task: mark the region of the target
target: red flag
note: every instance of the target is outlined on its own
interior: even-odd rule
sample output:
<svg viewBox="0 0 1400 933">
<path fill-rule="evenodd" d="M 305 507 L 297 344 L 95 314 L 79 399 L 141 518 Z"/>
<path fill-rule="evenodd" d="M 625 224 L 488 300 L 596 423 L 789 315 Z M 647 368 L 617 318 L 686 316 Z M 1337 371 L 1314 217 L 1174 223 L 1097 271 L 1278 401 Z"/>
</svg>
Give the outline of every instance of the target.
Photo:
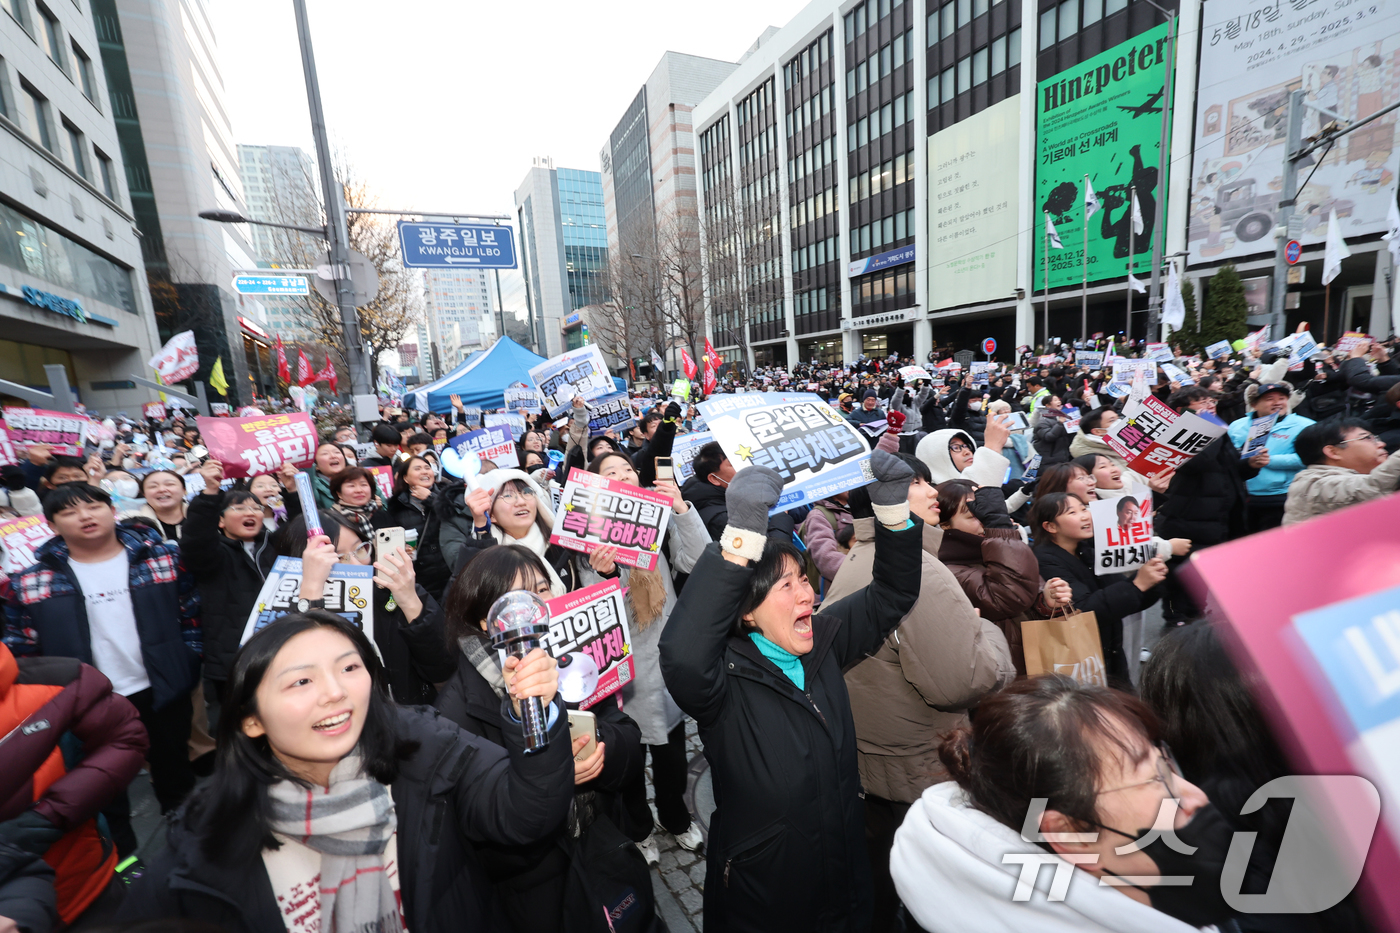
<svg viewBox="0 0 1400 933">
<path fill-rule="evenodd" d="M 717 385 L 716 373 L 717 365 L 717 361 L 714 355 L 707 353 L 705 360 L 703 376 L 703 390 L 706 395 L 710 395 L 714 393 Z"/>
<path fill-rule="evenodd" d="M 684 373 L 687 379 L 694 380 L 698 371 L 695 363 L 686 350 L 682 347 L 681 352 Z"/>
<path fill-rule="evenodd" d="M 277 335 L 276 342 L 277 376 L 281 382 L 291 384 L 291 377 L 290 370 L 280 335 Z"/>
<path fill-rule="evenodd" d="M 332 394 L 338 394 L 338 377 L 330 357 L 327 355 L 325 368 L 320 372 L 315 375 L 313 381 L 327 381 Z"/>
<path fill-rule="evenodd" d="M 298 350 L 298 357 L 296 385 L 303 387 L 315 381 L 316 376 L 308 358 L 303 350 Z"/>
<path fill-rule="evenodd" d="M 711 362 L 712 367 L 717 370 L 721 357 L 713 347 L 708 337 L 705 337 L 705 355 Z"/>
</svg>

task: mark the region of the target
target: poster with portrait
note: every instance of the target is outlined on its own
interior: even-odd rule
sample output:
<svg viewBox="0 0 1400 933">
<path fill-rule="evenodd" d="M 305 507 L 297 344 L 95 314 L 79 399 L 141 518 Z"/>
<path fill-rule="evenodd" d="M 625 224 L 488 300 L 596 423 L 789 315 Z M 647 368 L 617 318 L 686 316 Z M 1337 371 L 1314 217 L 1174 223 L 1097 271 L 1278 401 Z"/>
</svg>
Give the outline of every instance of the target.
<svg viewBox="0 0 1400 933">
<path fill-rule="evenodd" d="M 1115 499 L 1094 500 L 1089 506 L 1094 528 L 1095 560 L 1095 574 L 1102 575 L 1135 571 L 1157 555 L 1153 535 L 1152 493 L 1148 487 L 1138 483 L 1129 483 L 1126 494 Z"/>
<path fill-rule="evenodd" d="M 299 413 L 235 418 L 198 416 L 196 423 L 211 457 L 223 463 L 225 476 L 231 478 L 251 477 L 274 472 L 286 462 L 300 468 L 311 465 L 318 441 L 314 423 L 310 415 Z"/>
</svg>

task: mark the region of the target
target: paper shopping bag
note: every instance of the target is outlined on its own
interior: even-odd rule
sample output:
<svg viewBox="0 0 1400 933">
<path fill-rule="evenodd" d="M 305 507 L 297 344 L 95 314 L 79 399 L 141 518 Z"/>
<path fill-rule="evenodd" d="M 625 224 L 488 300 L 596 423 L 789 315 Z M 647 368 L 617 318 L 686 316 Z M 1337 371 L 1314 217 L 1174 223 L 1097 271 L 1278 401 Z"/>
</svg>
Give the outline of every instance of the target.
<svg viewBox="0 0 1400 933">
<path fill-rule="evenodd" d="M 1071 613 L 1040 620 L 1027 620 L 1021 623 L 1027 675 L 1032 677 L 1047 673 L 1063 674 L 1085 685 L 1107 686 L 1105 663 L 1095 613 L 1091 612 Z"/>
</svg>

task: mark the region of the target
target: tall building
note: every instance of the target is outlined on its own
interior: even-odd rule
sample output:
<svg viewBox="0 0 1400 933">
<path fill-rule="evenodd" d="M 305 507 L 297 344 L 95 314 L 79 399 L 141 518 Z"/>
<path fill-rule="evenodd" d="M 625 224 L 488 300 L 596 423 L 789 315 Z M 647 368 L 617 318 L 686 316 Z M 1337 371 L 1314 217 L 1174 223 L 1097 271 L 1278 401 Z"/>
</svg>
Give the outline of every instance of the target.
<svg viewBox="0 0 1400 933">
<path fill-rule="evenodd" d="M 146 362 L 159 345 L 118 137 L 95 25 L 76 4 L 41 4 L 31 0 L 1 0 L 0 5 L 0 379 L 47 391 L 45 364 L 62 365 L 80 401 L 98 412 L 133 411 L 154 397 L 128 378 L 150 372 Z M 28 405 L 0 386 L 0 403 Z"/>
<path fill-rule="evenodd" d="M 537 159 L 515 194 L 527 301 L 541 355 L 552 356 L 583 345 L 585 329 L 583 308 L 608 301 L 608 243 L 601 176 L 598 172 L 554 167 L 552 159 Z"/>
<path fill-rule="evenodd" d="M 297 147 L 237 145 L 239 172 L 249 217 L 270 222 L 318 227 L 322 220 L 317 169 L 309 154 Z M 295 231 L 252 225 L 247 228 L 258 267 L 307 267 L 326 250 L 320 237 Z M 285 341 L 314 342 L 317 338 L 307 327 L 307 311 L 303 300 L 268 296 L 260 299 L 268 327 Z"/>
<path fill-rule="evenodd" d="M 493 273 L 485 270 L 463 271 L 424 270 L 425 317 L 430 340 L 438 355 L 433 370 L 440 373 L 452 369 L 474 350 L 490 346 L 496 335 Z"/>
<path fill-rule="evenodd" d="M 231 291 L 233 270 L 257 267 L 252 248 L 240 228 L 199 219 L 199 212 L 217 208 L 246 214 L 238 161 L 227 112 L 222 100 L 223 76 L 215 57 L 217 45 L 206 5 L 192 0 L 90 0 L 128 182 L 160 339 L 191 329 L 197 337 L 201 367 L 194 379 L 205 380 L 216 359 L 222 358 L 231 399 L 247 400 L 254 360 L 266 351 L 255 331 L 242 327 L 240 316 L 259 324 L 262 306 Z"/>
</svg>

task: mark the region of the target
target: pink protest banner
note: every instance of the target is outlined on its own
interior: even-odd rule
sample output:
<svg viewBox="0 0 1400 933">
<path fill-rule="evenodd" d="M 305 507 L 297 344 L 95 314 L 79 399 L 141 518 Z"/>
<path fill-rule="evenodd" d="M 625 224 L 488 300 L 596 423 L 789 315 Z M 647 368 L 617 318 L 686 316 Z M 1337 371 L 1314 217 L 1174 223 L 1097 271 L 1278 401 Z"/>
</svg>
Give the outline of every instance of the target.
<svg viewBox="0 0 1400 933">
<path fill-rule="evenodd" d="M 550 600 L 546 603 L 550 616 L 550 629 L 543 644 L 554 659 L 561 659 L 567 653 L 586 652 L 597 665 L 600 675 L 595 691 L 578 705 L 584 710 L 623 688 L 635 675 L 623 596 L 625 592 L 617 580 L 609 580 Z"/>
<path fill-rule="evenodd" d="M 552 543 L 587 554 L 606 546 L 618 547 L 617 562 L 647 570 L 656 569 L 661 542 L 667 527 L 673 503 L 670 497 L 664 494 L 609 480 L 579 468 L 573 468 L 562 491 L 550 539 Z"/>
<path fill-rule="evenodd" d="M 30 408 L 6 407 L 3 411 L 5 424 L 11 441 L 16 447 L 26 449 L 33 444 L 46 444 L 51 446 L 55 455 L 82 456 L 84 443 L 95 424 L 85 415 Z"/>
<path fill-rule="evenodd" d="M 366 471 L 373 475 L 381 497 L 387 501 L 392 497 L 393 482 L 392 467 L 387 465 L 364 467 Z"/>
<path fill-rule="evenodd" d="M 233 418 L 200 416 L 196 419 L 199 430 L 211 456 L 223 463 L 226 478 L 248 477 L 273 472 L 285 462 L 301 468 L 312 462 L 317 442 L 315 427 L 309 414 L 298 413 L 256 417 Z"/>
<path fill-rule="evenodd" d="M 1391 496 L 1195 552 L 1183 567 L 1185 582 L 1228 647 L 1296 775 L 1362 775 L 1380 791 L 1382 817 L 1371 835 L 1358 889 L 1373 929 L 1400 930 L 1400 790 L 1400 762 L 1395 758 L 1400 655 L 1393 643 L 1400 589 L 1400 496 Z M 1320 823 L 1333 847 L 1365 842 L 1372 830 L 1358 794 L 1329 795 L 1331 818 Z M 1261 586 L 1260 568 L 1315 567 L 1323 554 L 1325 573 L 1287 573 L 1285 581 Z M 1384 735 L 1386 754 L 1376 756 L 1371 738 Z"/>
<path fill-rule="evenodd" d="M 36 550 L 55 535 L 41 514 L 16 519 L 0 524 L 0 572 L 9 574 L 18 572 L 36 563 Z"/>
<path fill-rule="evenodd" d="M 1123 416 L 1104 438 L 1109 447 L 1126 460 L 1128 468 L 1146 478 L 1175 468 L 1196 455 L 1212 441 L 1227 430 L 1224 426 L 1206 420 L 1192 413 L 1179 414 L 1154 396 L 1150 395 L 1140 401 L 1130 400 L 1123 410 Z"/>
<path fill-rule="evenodd" d="M 13 444 L 10 442 L 8 434 L 5 430 L 0 429 L 0 465 L 10 465 L 18 463 L 17 455 Z"/>
</svg>

